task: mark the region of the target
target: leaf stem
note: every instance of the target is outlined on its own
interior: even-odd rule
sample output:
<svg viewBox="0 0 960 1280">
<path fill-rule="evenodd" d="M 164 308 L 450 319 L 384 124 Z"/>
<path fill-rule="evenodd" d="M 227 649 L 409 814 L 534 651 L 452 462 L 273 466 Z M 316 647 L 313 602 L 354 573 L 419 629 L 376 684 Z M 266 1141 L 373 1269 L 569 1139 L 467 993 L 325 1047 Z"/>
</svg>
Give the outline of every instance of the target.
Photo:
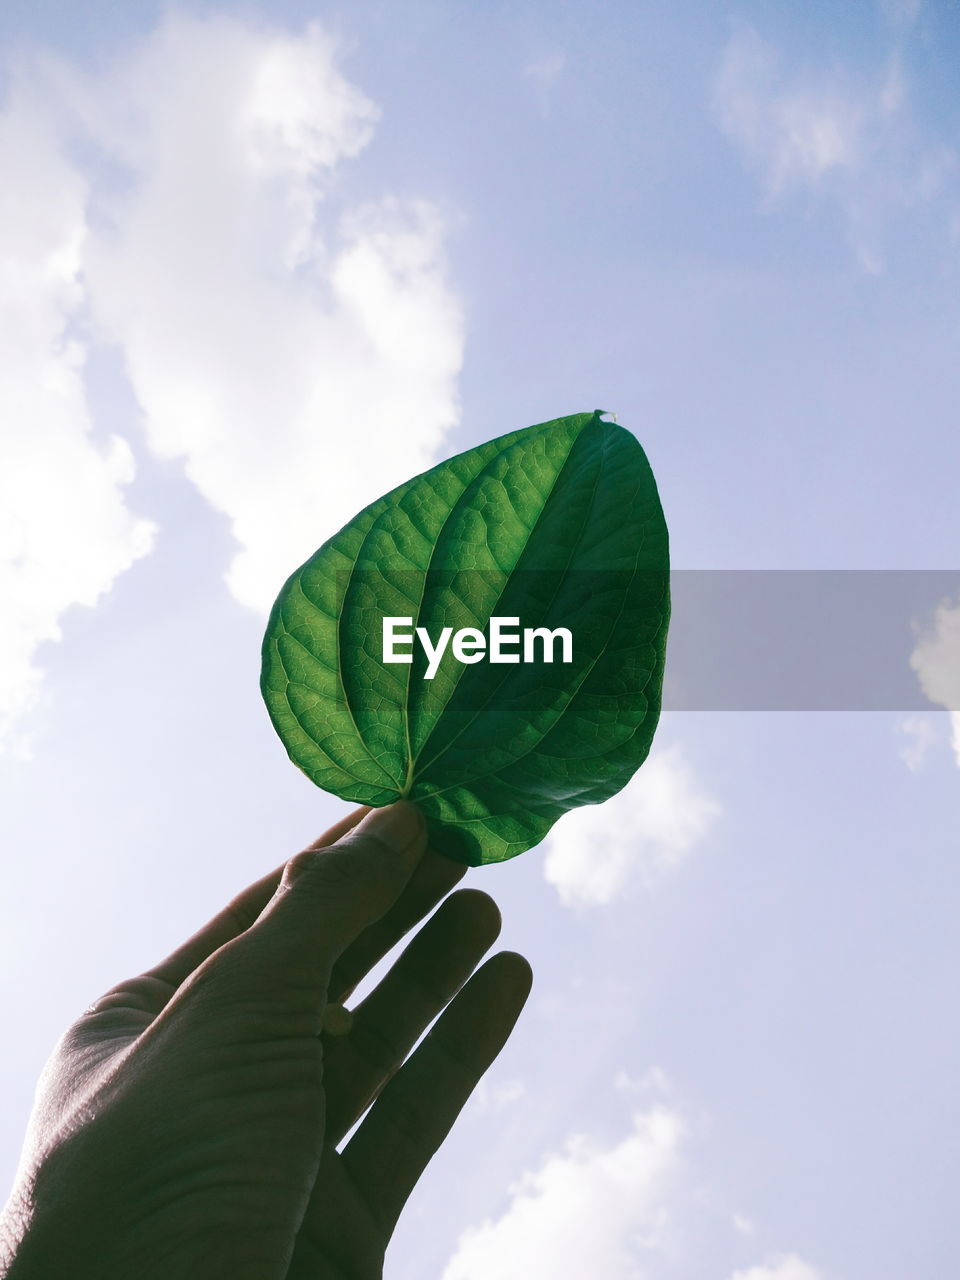
<svg viewBox="0 0 960 1280">
<path fill-rule="evenodd" d="M 409 749 L 409 737 L 408 742 L 407 766 L 406 775 L 402 789 L 400 793 L 400 798 L 406 798 L 410 793 L 412 789 L 414 775 L 415 761 Z"/>
</svg>

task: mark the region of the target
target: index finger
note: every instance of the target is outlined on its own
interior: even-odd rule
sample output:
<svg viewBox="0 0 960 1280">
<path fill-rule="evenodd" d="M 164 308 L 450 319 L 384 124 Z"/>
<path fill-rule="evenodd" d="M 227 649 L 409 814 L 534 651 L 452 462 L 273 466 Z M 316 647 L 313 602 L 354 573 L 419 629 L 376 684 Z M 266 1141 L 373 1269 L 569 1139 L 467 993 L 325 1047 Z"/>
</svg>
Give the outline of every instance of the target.
<svg viewBox="0 0 960 1280">
<path fill-rule="evenodd" d="M 156 979 L 174 988 L 179 987 L 201 963 L 222 946 L 250 928 L 274 896 L 286 865 L 286 861 L 241 892 L 205 925 L 158 964 L 145 972 L 144 976 Z M 327 847 L 349 831 L 369 812 L 369 806 L 363 806 L 342 817 L 307 848 L 313 850 Z"/>
<path fill-rule="evenodd" d="M 330 981 L 329 1000 L 341 1004 L 378 961 L 437 905 L 466 874 L 466 867 L 428 848 L 399 899 L 382 918 L 371 925 L 348 947 L 335 963 Z M 285 866 L 285 862 L 245 889 L 190 938 L 145 974 L 175 989 L 212 953 L 247 929 L 256 921 L 275 893 Z M 369 806 L 362 806 L 345 815 L 306 848 L 313 850 L 327 847 L 356 826 L 369 810 Z"/>
</svg>

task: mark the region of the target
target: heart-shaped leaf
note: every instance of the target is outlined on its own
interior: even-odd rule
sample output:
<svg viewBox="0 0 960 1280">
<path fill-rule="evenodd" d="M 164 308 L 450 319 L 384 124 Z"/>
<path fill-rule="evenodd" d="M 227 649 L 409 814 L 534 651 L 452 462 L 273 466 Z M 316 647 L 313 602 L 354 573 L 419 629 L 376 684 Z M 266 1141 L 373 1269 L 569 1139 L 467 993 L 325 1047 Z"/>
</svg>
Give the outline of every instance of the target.
<svg viewBox="0 0 960 1280">
<path fill-rule="evenodd" d="M 400 486 L 359 513 L 288 579 L 273 607 L 264 640 L 261 686 L 270 716 L 291 758 L 317 785 L 349 801 L 379 806 L 406 796 L 426 815 L 432 847 L 470 865 L 505 860 L 540 842 L 558 817 L 576 806 L 603 801 L 621 789 L 646 758 L 658 720 L 669 609 L 667 531 L 650 465 L 632 433 L 602 419 L 599 412 L 573 415 L 511 433 L 454 457 Z"/>
</svg>

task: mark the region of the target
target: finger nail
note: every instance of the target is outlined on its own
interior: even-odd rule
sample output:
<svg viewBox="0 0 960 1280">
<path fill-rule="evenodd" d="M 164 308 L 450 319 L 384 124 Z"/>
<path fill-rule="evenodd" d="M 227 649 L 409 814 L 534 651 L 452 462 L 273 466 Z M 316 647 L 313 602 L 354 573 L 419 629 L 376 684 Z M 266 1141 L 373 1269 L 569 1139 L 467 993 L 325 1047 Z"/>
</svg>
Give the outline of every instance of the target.
<svg viewBox="0 0 960 1280">
<path fill-rule="evenodd" d="M 326 1005 L 322 1019 L 322 1031 L 333 1037 L 339 1037 L 349 1034 L 353 1023 L 353 1013 L 340 1004 L 331 1003 Z"/>
<path fill-rule="evenodd" d="M 376 809 L 367 814 L 355 828 L 355 832 L 372 835 L 398 854 L 404 853 L 422 838 L 425 828 L 423 816 L 413 804 L 400 800 L 388 806 Z"/>
</svg>

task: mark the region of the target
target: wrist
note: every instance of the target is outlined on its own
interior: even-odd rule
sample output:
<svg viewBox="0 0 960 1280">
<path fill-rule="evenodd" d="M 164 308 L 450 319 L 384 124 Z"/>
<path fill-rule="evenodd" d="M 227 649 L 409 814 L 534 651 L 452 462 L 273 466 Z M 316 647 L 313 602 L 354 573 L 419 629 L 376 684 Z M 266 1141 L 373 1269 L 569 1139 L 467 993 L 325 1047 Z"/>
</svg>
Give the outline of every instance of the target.
<svg viewBox="0 0 960 1280">
<path fill-rule="evenodd" d="M 30 1186 L 15 1188 L 0 1219 L 0 1279 L 5 1280 L 127 1280 L 135 1273 L 119 1265 L 116 1253 L 118 1218 L 102 1205 L 78 1204 L 72 1195 L 34 1197 Z"/>
<path fill-rule="evenodd" d="M 19 1182 L 14 1185 L 7 1202 L 0 1214 L 0 1277 L 5 1278 L 12 1275 L 12 1268 L 27 1230 L 29 1219 L 29 1198 Z"/>
</svg>

